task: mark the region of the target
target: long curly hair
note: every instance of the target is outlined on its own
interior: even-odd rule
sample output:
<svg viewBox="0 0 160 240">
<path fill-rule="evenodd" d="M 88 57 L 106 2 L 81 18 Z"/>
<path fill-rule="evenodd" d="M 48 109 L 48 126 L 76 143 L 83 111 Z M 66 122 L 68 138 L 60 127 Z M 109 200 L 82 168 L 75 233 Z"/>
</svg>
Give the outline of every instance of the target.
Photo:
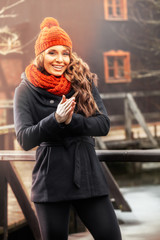
<svg viewBox="0 0 160 240">
<path fill-rule="evenodd" d="M 95 114 L 97 110 L 99 112 L 100 112 L 92 94 L 92 86 L 93 82 L 96 82 L 98 78 L 96 74 L 91 72 L 89 67 L 87 63 L 82 60 L 77 54 L 72 52 L 71 54 L 70 52 L 70 63 L 67 68 L 64 74 L 64 75 L 68 81 L 70 81 L 75 92 L 74 97 L 75 95 L 76 103 L 76 108 L 75 113 L 80 113 L 87 117 L 89 117 Z M 45 73 L 44 64 L 44 60 L 43 53 L 42 53 L 37 56 L 33 62 L 36 66 L 38 70 L 44 73 Z"/>
</svg>

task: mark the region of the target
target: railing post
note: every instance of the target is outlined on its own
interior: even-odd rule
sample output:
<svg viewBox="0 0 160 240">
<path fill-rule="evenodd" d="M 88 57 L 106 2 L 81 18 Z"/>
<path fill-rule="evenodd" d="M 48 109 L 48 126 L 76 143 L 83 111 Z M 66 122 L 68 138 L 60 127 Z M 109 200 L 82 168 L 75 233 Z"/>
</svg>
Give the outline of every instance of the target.
<svg viewBox="0 0 160 240">
<path fill-rule="evenodd" d="M 129 108 L 129 103 L 127 98 L 125 98 L 124 101 L 124 108 L 125 124 L 125 133 L 127 141 L 129 138 L 129 141 L 132 137 L 132 119 L 131 112 Z"/>
<path fill-rule="evenodd" d="M 8 199 L 7 190 L 7 181 L 5 177 L 5 166 L 6 162 L 1 162 L 0 160 L 0 227 L 4 228 L 3 229 L 3 240 L 7 240 L 8 238 L 8 216 L 7 211 L 8 213 L 7 208 Z"/>
<path fill-rule="evenodd" d="M 158 146 L 158 142 L 154 138 L 151 133 L 147 125 L 142 113 L 141 112 L 138 107 L 132 95 L 128 93 L 127 95 L 128 103 L 129 101 L 129 106 L 135 118 L 140 125 L 142 127 L 151 143 L 152 143 L 153 147 L 157 148 Z"/>
<path fill-rule="evenodd" d="M 35 240 L 41 240 L 40 232 L 37 219 L 33 209 L 32 208 L 27 192 L 23 183 L 17 171 L 12 162 L 8 161 L 7 163 L 7 167 L 6 176 L 7 180 L 11 187 L 13 192 L 15 195 L 18 202 L 29 225 L 32 231 L 35 238 Z"/>
<path fill-rule="evenodd" d="M 132 211 L 129 205 L 125 200 L 119 189 L 119 187 L 115 180 L 114 179 L 112 175 L 105 162 L 100 163 L 102 164 L 105 174 L 110 190 L 110 192 L 111 196 L 115 199 L 116 203 L 117 204 L 119 209 L 122 211 L 130 211 L 128 212 Z"/>
<path fill-rule="evenodd" d="M 4 135 L 0 135 L 0 149 L 2 150 L 3 149 L 4 151 Z"/>
</svg>

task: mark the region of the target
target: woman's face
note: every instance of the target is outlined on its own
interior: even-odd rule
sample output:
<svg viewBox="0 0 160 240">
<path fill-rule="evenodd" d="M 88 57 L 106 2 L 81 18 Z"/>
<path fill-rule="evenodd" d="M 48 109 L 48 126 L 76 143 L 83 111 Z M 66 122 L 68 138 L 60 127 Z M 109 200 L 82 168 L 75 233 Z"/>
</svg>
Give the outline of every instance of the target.
<svg viewBox="0 0 160 240">
<path fill-rule="evenodd" d="M 67 46 L 57 45 L 49 48 L 44 51 L 44 67 L 47 73 L 48 72 L 50 74 L 58 77 L 62 75 L 65 71 L 70 62 L 70 51 Z"/>
</svg>

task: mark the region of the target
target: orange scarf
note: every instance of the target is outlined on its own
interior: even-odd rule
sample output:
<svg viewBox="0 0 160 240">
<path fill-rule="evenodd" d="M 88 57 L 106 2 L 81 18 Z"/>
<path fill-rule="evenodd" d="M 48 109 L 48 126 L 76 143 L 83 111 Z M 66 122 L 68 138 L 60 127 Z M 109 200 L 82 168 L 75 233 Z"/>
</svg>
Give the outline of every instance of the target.
<svg viewBox="0 0 160 240">
<path fill-rule="evenodd" d="M 70 92 L 71 88 L 71 84 L 63 75 L 60 77 L 59 78 L 54 76 L 55 75 L 50 75 L 48 76 L 40 72 L 34 64 L 31 64 L 26 67 L 25 71 L 27 78 L 35 87 L 39 87 L 42 88 L 51 93 L 60 96 L 65 95 Z"/>
</svg>

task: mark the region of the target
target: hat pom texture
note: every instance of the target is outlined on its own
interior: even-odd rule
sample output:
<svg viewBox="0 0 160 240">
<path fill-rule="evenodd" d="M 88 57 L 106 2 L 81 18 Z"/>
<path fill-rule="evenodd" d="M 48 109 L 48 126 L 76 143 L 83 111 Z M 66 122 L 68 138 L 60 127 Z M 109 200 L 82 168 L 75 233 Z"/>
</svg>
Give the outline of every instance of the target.
<svg viewBox="0 0 160 240">
<path fill-rule="evenodd" d="M 44 19 L 40 25 L 41 32 L 40 33 L 36 41 L 35 46 L 35 53 L 36 57 L 38 55 L 45 50 L 53 46 L 58 45 L 62 45 L 67 46 L 72 49 L 72 42 L 68 34 L 60 27 L 58 22 L 55 18 L 49 17 L 48 17 Z"/>
<path fill-rule="evenodd" d="M 54 26 L 58 26 L 59 28 L 59 23 L 58 22 L 55 18 L 49 17 L 48 17 L 44 19 L 40 25 L 40 28 L 41 30 L 45 28 L 45 27 L 50 28 Z"/>
</svg>

